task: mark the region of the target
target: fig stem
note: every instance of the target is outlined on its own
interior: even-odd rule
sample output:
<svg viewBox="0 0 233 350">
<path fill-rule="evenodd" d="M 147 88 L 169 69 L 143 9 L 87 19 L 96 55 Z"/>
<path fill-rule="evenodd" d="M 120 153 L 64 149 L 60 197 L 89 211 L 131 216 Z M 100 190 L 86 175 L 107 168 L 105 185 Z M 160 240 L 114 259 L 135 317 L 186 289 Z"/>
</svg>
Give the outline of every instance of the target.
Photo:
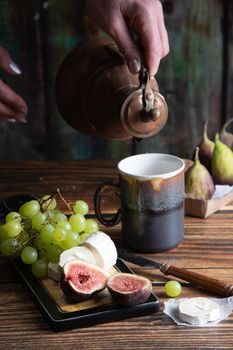
<svg viewBox="0 0 233 350">
<path fill-rule="evenodd" d="M 203 132 L 203 138 L 204 140 L 208 138 L 207 131 L 208 121 L 204 121 Z"/>
<path fill-rule="evenodd" d="M 233 122 L 233 118 L 229 119 L 223 126 L 222 131 L 226 131 L 226 128 Z"/>
<path fill-rule="evenodd" d="M 195 162 L 196 164 L 200 162 L 199 159 L 199 149 L 200 151 L 199 147 L 196 147 L 195 152 Z"/>
</svg>

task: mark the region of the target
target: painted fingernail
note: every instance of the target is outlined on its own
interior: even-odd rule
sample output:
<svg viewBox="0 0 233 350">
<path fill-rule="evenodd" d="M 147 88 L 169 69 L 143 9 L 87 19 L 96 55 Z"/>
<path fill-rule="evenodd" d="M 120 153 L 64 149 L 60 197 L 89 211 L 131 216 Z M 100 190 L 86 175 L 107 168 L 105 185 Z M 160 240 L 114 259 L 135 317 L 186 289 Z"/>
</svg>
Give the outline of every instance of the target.
<svg viewBox="0 0 233 350">
<path fill-rule="evenodd" d="M 13 62 L 12 61 L 9 65 L 10 69 L 15 73 L 17 74 L 21 74 L 22 73 L 19 67 Z"/>
<path fill-rule="evenodd" d="M 19 122 L 22 123 L 27 123 L 27 122 L 26 118 L 22 117 L 18 117 L 18 116 L 14 118 L 4 118 L 5 121 L 11 123 Z"/>
<path fill-rule="evenodd" d="M 26 118 L 18 118 L 17 121 L 23 123 L 27 123 L 27 122 Z"/>
<path fill-rule="evenodd" d="M 130 61 L 129 60 L 128 65 L 130 70 L 132 74 L 136 74 L 139 73 L 140 69 L 141 69 L 141 65 L 139 61 L 136 59 L 134 59 Z"/>
<path fill-rule="evenodd" d="M 4 120 L 9 123 L 15 123 L 16 121 L 16 119 L 12 118 L 5 118 Z"/>
</svg>

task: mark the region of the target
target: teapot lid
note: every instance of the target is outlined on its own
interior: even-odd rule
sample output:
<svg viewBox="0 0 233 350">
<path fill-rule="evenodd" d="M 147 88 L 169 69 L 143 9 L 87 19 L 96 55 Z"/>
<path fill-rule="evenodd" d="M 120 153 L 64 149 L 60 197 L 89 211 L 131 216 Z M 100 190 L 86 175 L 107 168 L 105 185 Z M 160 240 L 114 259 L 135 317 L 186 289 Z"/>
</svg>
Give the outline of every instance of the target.
<svg viewBox="0 0 233 350">
<path fill-rule="evenodd" d="M 121 111 L 121 121 L 124 128 L 130 134 L 135 137 L 139 138 L 143 138 L 152 136 L 158 133 L 166 123 L 168 115 L 168 110 L 166 102 L 164 98 L 158 91 L 158 86 L 155 79 L 150 77 L 146 71 L 145 76 L 141 81 L 141 86 L 130 94 L 125 100 L 122 106 Z"/>
</svg>

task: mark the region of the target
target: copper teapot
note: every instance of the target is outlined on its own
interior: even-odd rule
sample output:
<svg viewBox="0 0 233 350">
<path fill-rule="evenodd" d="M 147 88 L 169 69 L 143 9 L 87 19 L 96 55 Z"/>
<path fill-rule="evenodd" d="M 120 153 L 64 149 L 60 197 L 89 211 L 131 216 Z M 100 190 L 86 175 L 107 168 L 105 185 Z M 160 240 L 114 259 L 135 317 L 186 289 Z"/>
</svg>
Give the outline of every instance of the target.
<svg viewBox="0 0 233 350">
<path fill-rule="evenodd" d="M 155 78 L 150 78 L 147 71 L 144 67 L 138 75 L 131 74 L 123 57 L 114 43 L 109 38 L 103 38 L 90 41 L 75 48 L 63 61 L 57 73 L 55 89 L 56 101 L 58 107 L 64 119 L 73 127 L 82 132 L 101 136 L 109 139 L 118 140 L 126 140 L 133 137 L 138 138 L 143 138 L 150 137 L 159 132 L 166 122 L 168 113 L 166 103 L 164 98 L 159 92 L 158 85 Z"/>
</svg>

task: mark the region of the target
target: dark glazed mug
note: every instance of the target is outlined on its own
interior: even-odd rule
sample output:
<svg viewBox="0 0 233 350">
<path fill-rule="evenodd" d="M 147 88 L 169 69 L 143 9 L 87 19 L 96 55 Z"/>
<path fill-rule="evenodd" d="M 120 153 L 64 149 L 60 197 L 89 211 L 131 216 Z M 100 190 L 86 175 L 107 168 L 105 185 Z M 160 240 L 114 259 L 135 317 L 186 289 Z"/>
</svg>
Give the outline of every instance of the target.
<svg viewBox="0 0 233 350">
<path fill-rule="evenodd" d="M 94 199 L 96 216 L 101 223 L 106 226 L 112 226 L 122 221 L 122 235 L 123 241 L 128 247 L 141 252 L 161 252 L 172 248 L 178 245 L 183 240 L 184 234 L 184 171 L 185 165 L 183 160 L 175 156 L 167 154 L 146 153 L 133 156 L 121 160 L 118 164 L 119 180 L 119 184 L 109 183 L 103 183 L 97 188 Z M 116 214 L 111 218 L 104 217 L 100 208 L 102 195 L 111 189 L 115 190 L 116 194 L 120 196 L 121 203 L 121 207 Z"/>
</svg>

